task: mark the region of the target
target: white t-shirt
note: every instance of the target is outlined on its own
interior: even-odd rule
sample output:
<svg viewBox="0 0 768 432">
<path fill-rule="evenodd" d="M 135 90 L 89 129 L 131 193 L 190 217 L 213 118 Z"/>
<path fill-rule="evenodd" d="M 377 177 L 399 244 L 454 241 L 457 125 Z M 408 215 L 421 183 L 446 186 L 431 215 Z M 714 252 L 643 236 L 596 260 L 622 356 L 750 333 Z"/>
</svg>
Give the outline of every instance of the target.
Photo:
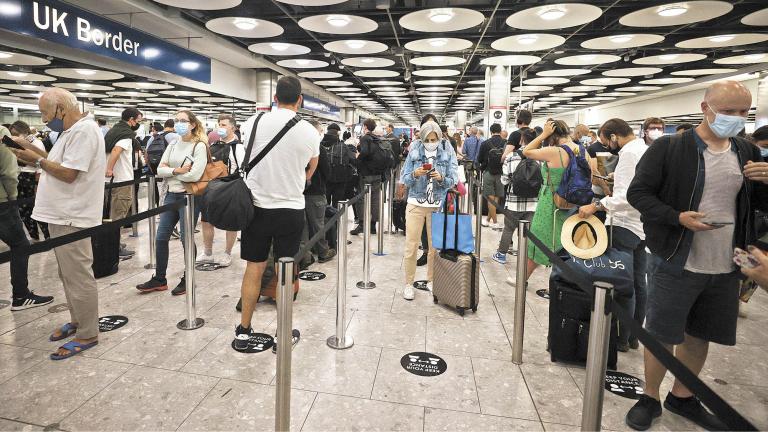
<svg viewBox="0 0 768 432">
<path fill-rule="evenodd" d="M 305 209 L 304 191 L 306 180 L 306 168 L 312 158 L 319 156 L 319 144 L 321 138 L 315 128 L 305 120 L 301 121 L 293 127 L 259 163 L 247 176 L 246 183 L 251 190 L 256 207 L 272 209 L 279 208 Z M 288 109 L 279 108 L 274 111 L 264 114 L 258 124 L 254 145 L 249 158 L 251 162 L 259 153 L 296 113 Z M 257 116 L 253 116 L 241 126 L 241 135 L 247 142 Z M 248 142 L 241 144 L 247 148 Z"/>
<path fill-rule="evenodd" d="M 26 165 L 22 167 L 20 167 L 20 172 L 32 173 L 41 172 L 35 168 L 34 164 L 30 165 Z M 34 138 L 31 142 L 32 145 L 40 150 L 45 151 L 45 149 L 44 145 L 40 139 Z"/>
<path fill-rule="evenodd" d="M 426 194 L 427 198 L 426 201 L 420 201 L 419 199 L 411 197 L 408 198 L 407 203 L 422 207 L 436 208 L 440 208 L 442 205 L 442 200 L 435 198 L 433 193 L 434 183 L 434 179 L 429 179 L 426 190 Z M 437 154 L 437 150 L 431 151 L 427 151 L 425 148 L 425 154 L 427 161 L 435 166 L 435 162 Z"/>
<path fill-rule="evenodd" d="M 134 178 L 134 174 L 132 164 L 132 156 L 133 148 L 131 139 L 121 139 L 114 145 L 123 149 L 118 158 L 113 168 L 114 181 L 115 183 L 133 180 Z M 108 161 L 110 157 L 110 153 L 106 153 L 106 160 Z M 105 181 L 108 183 L 110 180 L 108 177 Z"/>
<path fill-rule="evenodd" d="M 103 181 L 106 164 L 104 154 L 105 140 L 92 114 L 88 114 L 67 130 L 61 133 L 46 160 L 59 163 L 64 167 L 80 171 L 72 184 L 59 180 L 44 170 L 41 175 L 36 196 L 35 205 L 32 217 L 41 222 L 85 228 L 101 225 L 104 194 L 104 185 Z"/>
</svg>

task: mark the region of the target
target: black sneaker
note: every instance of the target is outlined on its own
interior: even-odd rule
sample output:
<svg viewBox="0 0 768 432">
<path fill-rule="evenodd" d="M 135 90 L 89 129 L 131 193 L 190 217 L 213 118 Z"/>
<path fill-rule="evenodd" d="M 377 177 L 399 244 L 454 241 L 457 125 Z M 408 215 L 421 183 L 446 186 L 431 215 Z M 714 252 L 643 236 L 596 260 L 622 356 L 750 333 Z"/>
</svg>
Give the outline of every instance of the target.
<svg viewBox="0 0 768 432">
<path fill-rule="evenodd" d="M 173 289 L 171 293 L 173 296 L 177 296 L 186 294 L 186 286 L 185 279 L 186 278 L 182 277 L 178 285 Z"/>
<path fill-rule="evenodd" d="M 716 431 L 729 430 L 728 426 L 721 421 L 714 415 L 707 410 L 695 396 L 684 398 L 679 398 L 669 393 L 666 398 L 664 403 L 664 407 L 671 412 L 686 418 L 703 428 L 712 431 Z"/>
<path fill-rule="evenodd" d="M 49 296 L 41 296 L 35 295 L 32 290 L 26 297 L 18 298 L 14 298 L 12 301 L 11 311 L 19 311 L 46 305 L 52 303 L 55 297 Z"/>
<path fill-rule="evenodd" d="M 240 298 L 236 306 L 236 311 L 238 312 L 242 312 L 242 298 Z"/>
<path fill-rule="evenodd" d="M 617 350 L 620 352 L 628 352 L 630 348 L 629 345 L 629 343 L 624 341 L 618 341 L 617 344 Z"/>
<path fill-rule="evenodd" d="M 168 289 L 167 282 L 165 278 L 160 279 L 153 275 L 153 277 L 148 281 L 144 283 L 137 285 L 136 288 L 143 293 L 146 293 L 154 291 L 163 291 Z"/>
<path fill-rule="evenodd" d="M 319 263 L 323 263 L 327 262 L 331 260 L 335 257 L 337 253 L 335 249 L 328 249 L 328 250 L 324 255 L 318 256 L 318 261 Z"/>
<path fill-rule="evenodd" d="M 311 265 L 315 263 L 315 261 L 314 256 L 310 255 L 310 259 L 308 260 L 304 260 L 300 261 L 299 266 L 299 270 L 302 271 L 307 270 Z"/>
<path fill-rule="evenodd" d="M 370 232 L 372 234 L 376 234 L 376 227 L 375 223 L 371 225 Z"/>
<path fill-rule="evenodd" d="M 243 325 L 238 325 L 235 330 L 235 338 L 233 344 L 235 351 L 245 351 L 248 347 L 250 337 L 253 332 L 251 327 L 246 329 L 241 326 Z"/>
<path fill-rule="evenodd" d="M 647 395 L 643 394 L 640 397 L 637 403 L 630 409 L 625 418 L 626 424 L 635 430 L 644 431 L 650 427 L 654 419 L 660 417 L 662 412 L 661 402 Z"/>
<path fill-rule="evenodd" d="M 292 332 L 292 346 L 294 346 L 299 342 L 300 336 L 300 331 L 297 329 L 293 329 Z M 272 349 L 272 352 L 276 354 L 277 352 L 277 338 L 275 335 L 274 342 Z"/>
<path fill-rule="evenodd" d="M 358 235 L 362 233 L 363 233 L 363 226 L 362 224 L 358 224 L 354 229 L 350 231 L 350 234 L 353 235 Z"/>
<path fill-rule="evenodd" d="M 630 337 L 629 342 L 629 347 L 632 349 L 639 349 L 640 344 L 638 339 L 634 337 Z"/>
<path fill-rule="evenodd" d="M 418 259 L 417 262 L 417 266 L 423 266 L 427 264 L 428 259 L 428 255 L 427 253 L 423 253 Z"/>
</svg>

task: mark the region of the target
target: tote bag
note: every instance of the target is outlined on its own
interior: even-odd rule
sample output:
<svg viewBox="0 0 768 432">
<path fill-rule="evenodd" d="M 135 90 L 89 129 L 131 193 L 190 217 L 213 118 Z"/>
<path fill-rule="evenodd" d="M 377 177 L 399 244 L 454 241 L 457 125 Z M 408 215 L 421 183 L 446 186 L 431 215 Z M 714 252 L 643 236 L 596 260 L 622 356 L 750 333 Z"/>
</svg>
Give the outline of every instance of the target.
<svg viewBox="0 0 768 432">
<path fill-rule="evenodd" d="M 458 205 L 454 205 L 454 212 L 449 214 L 447 196 L 442 209 L 444 210 L 432 213 L 431 226 L 433 248 L 440 250 L 455 250 L 462 253 L 469 254 L 474 252 L 474 236 L 472 230 L 472 216 L 467 214 L 462 214 L 458 212 Z M 454 190 L 447 193 L 452 196 L 455 202 L 458 202 L 458 195 Z"/>
</svg>

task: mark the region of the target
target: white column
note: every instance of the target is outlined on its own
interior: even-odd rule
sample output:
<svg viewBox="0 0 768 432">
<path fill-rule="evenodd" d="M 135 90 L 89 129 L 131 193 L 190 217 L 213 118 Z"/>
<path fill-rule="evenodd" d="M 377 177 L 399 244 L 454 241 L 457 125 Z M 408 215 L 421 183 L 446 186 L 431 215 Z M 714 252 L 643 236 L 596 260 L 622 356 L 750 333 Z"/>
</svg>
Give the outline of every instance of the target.
<svg viewBox="0 0 768 432">
<path fill-rule="evenodd" d="M 272 71 L 260 71 L 256 73 L 256 82 L 257 86 L 256 91 L 256 107 L 258 111 L 266 110 L 270 110 L 273 99 L 275 93 L 277 78 L 276 74 Z"/>
<path fill-rule="evenodd" d="M 755 129 L 756 129 L 764 125 L 768 125 L 768 72 L 763 72 L 760 77 L 758 84 L 757 93 L 754 98 L 756 106 L 755 123 Z"/>
<path fill-rule="evenodd" d="M 467 119 L 467 111 L 463 110 L 458 110 L 456 113 L 455 128 L 458 130 L 464 130 L 466 125 Z"/>
<path fill-rule="evenodd" d="M 486 130 L 494 123 L 501 124 L 504 128 L 507 123 L 509 115 L 510 84 L 511 76 L 511 66 L 491 66 L 486 68 L 485 81 L 485 107 L 484 111 L 485 119 L 485 126 Z"/>
</svg>

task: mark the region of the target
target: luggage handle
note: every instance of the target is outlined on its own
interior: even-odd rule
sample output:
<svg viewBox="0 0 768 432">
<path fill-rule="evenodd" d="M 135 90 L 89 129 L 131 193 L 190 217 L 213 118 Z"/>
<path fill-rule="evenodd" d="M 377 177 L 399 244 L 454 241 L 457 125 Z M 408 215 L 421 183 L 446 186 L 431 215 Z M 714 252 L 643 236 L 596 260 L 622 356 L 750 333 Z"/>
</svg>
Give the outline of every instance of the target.
<svg viewBox="0 0 768 432">
<path fill-rule="evenodd" d="M 443 246 L 446 248 L 441 254 L 447 251 L 453 251 L 452 257 L 458 256 L 459 252 L 458 247 L 458 194 L 454 191 L 450 190 L 446 193 L 446 197 L 443 204 L 444 223 L 443 236 Z M 454 200 L 454 213 L 456 217 L 454 245 L 454 249 L 447 249 L 447 232 L 448 210 L 448 195 L 450 195 L 453 194 Z"/>
</svg>

